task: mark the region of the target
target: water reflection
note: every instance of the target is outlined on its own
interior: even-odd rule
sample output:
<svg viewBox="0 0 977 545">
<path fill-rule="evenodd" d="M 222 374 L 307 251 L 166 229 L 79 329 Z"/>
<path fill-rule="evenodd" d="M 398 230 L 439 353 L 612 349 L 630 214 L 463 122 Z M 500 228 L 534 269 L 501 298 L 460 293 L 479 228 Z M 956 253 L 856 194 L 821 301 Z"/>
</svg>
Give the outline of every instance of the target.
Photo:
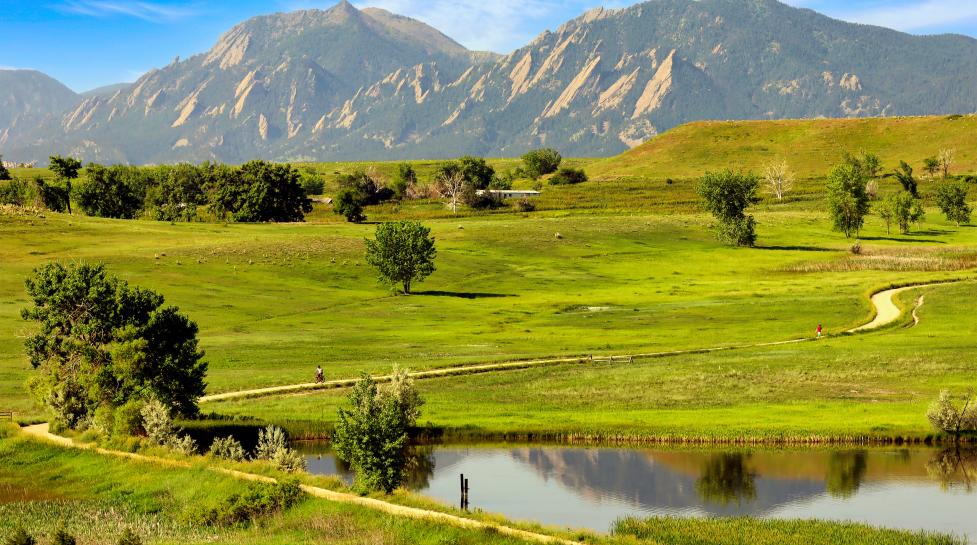
<svg viewBox="0 0 977 545">
<path fill-rule="evenodd" d="M 940 482 L 941 488 L 947 490 L 958 487 L 969 493 L 973 492 L 977 479 L 977 449 L 964 449 L 957 446 L 939 451 L 926 465 L 927 471 L 931 477 Z"/>
<path fill-rule="evenodd" d="M 741 516 L 850 520 L 905 529 L 953 532 L 977 538 L 977 451 L 960 449 L 915 449 L 723 450 L 583 448 L 536 446 L 499 446 L 491 447 L 448 445 L 418 448 L 412 452 L 407 483 L 410 488 L 454 505 L 459 501 L 458 473 L 464 473 L 471 483 L 471 506 L 515 518 L 606 531 L 617 518 L 630 515 Z M 337 463 L 320 447 L 302 447 L 309 455 L 309 470 L 319 473 L 339 473 L 350 481 L 348 469 Z"/>
<path fill-rule="evenodd" d="M 708 503 L 717 503 L 725 505 L 735 502 L 740 506 L 745 501 L 753 500 L 756 496 L 755 474 L 750 471 L 746 463 L 750 455 L 740 453 L 721 453 L 712 456 L 707 460 L 696 483 L 696 488 L 701 498 Z"/>
<path fill-rule="evenodd" d="M 863 450 L 856 451 L 846 451 L 830 452 L 828 456 L 826 486 L 828 493 L 834 497 L 841 498 L 848 498 L 853 496 L 859 489 L 867 471 L 867 452 Z"/>
</svg>

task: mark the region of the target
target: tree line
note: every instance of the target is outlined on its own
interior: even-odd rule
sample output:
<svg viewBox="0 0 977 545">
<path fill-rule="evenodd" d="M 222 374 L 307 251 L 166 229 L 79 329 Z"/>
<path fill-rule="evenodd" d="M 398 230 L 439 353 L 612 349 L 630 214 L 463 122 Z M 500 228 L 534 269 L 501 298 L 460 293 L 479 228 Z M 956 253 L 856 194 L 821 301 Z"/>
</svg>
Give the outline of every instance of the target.
<svg viewBox="0 0 977 545">
<path fill-rule="evenodd" d="M 256 160 L 237 166 L 209 162 L 199 165 L 183 164 L 148 167 L 136 167 L 123 165 L 107 166 L 91 163 L 82 171 L 81 162 L 69 157 L 51 156 L 49 169 L 55 174 L 53 182 L 37 176 L 32 180 L 10 180 L 0 186 L 0 203 L 43 208 L 57 212 L 72 212 L 72 203 L 89 216 L 122 219 L 148 218 L 163 221 L 192 221 L 206 219 L 241 222 L 285 222 L 302 221 L 312 208 L 309 192 L 322 187 L 322 181 L 287 164 L 279 164 Z"/>
</svg>

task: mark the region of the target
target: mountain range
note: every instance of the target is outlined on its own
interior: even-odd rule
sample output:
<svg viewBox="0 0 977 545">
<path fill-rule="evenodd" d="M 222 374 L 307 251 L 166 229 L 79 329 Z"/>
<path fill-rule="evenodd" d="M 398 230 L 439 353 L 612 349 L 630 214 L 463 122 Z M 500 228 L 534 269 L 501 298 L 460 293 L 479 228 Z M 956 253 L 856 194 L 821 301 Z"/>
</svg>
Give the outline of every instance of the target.
<svg viewBox="0 0 977 545">
<path fill-rule="evenodd" d="M 608 156 L 627 150 L 676 125 L 695 120 L 891 116 L 977 112 L 977 40 L 959 35 L 914 36 L 883 28 L 847 23 L 772 0 L 651 0 L 625 9 L 594 9 L 507 55 L 470 51 L 425 23 L 374 8 L 358 9 L 344 1 L 327 10 L 308 10 L 254 17 L 227 31 L 209 51 L 149 72 L 131 85 L 109 86 L 79 96 L 49 77 L 33 71 L 0 71 L 0 154 L 22 162 L 60 153 L 102 162 L 139 164 L 212 160 L 240 162 L 258 157 L 275 160 L 366 160 L 451 157 L 460 155 L 515 156 L 535 147 L 551 146 L 570 156 Z"/>
</svg>

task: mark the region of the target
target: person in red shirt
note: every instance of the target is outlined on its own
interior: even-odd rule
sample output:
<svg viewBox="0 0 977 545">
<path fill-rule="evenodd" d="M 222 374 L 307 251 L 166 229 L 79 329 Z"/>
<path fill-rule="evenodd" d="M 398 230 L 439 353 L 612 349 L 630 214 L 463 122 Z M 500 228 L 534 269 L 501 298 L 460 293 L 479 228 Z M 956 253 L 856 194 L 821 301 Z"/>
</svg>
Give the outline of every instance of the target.
<svg viewBox="0 0 977 545">
<path fill-rule="evenodd" d="M 817 327 L 816 332 L 817 338 L 821 338 L 822 334 L 822 325 L 819 323 Z"/>
</svg>

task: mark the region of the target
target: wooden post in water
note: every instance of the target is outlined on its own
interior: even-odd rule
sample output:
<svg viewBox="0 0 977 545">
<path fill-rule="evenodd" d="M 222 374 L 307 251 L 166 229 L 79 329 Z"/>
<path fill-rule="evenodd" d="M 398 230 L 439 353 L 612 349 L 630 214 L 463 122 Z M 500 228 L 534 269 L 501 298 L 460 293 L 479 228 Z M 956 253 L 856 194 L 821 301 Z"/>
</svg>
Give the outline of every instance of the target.
<svg viewBox="0 0 977 545">
<path fill-rule="evenodd" d="M 469 505 L 469 501 L 468 494 L 469 490 L 468 479 L 465 478 L 464 474 L 460 474 L 460 487 L 461 499 L 460 504 L 462 509 L 467 510 Z"/>
</svg>

